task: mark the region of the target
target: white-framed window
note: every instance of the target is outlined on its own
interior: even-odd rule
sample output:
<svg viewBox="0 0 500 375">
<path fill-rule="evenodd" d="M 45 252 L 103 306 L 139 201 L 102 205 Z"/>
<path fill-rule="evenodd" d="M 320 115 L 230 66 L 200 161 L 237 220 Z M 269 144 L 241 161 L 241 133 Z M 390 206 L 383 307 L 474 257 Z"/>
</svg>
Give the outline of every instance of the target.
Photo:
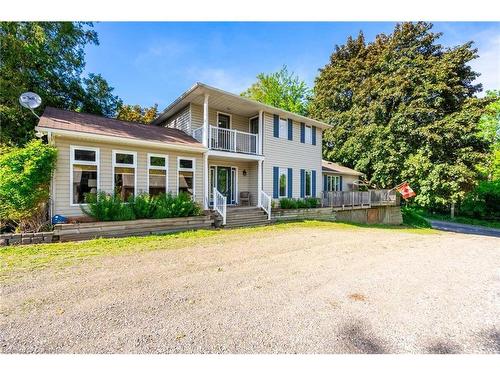
<svg viewBox="0 0 500 375">
<path fill-rule="evenodd" d="M 312 194 L 312 174 L 311 170 L 305 170 L 304 187 L 304 193 L 306 197 L 310 197 Z"/>
<path fill-rule="evenodd" d="M 100 176 L 99 170 L 100 164 L 99 148 L 70 145 L 70 205 L 74 205 L 85 204 L 85 195 L 89 193 L 94 195 L 98 191 L 100 184 L 99 180 Z"/>
<path fill-rule="evenodd" d="M 312 144 L 312 126 L 308 125 L 305 125 L 304 132 L 305 130 L 305 143 L 308 144 Z"/>
<path fill-rule="evenodd" d="M 341 191 L 340 180 L 340 176 L 327 176 L 327 191 Z"/>
<path fill-rule="evenodd" d="M 177 167 L 178 173 L 177 194 L 185 192 L 193 198 L 194 198 L 195 194 L 195 158 L 178 157 Z"/>
<path fill-rule="evenodd" d="M 288 122 L 286 119 L 280 118 L 279 121 L 279 138 L 283 138 L 287 139 L 288 137 Z"/>
<path fill-rule="evenodd" d="M 278 191 L 279 198 L 283 198 L 288 196 L 288 169 L 286 168 L 279 168 Z"/>
<path fill-rule="evenodd" d="M 168 155 L 148 153 L 148 194 L 151 196 L 155 196 L 167 192 L 168 172 Z"/>
<path fill-rule="evenodd" d="M 113 150 L 112 153 L 113 179 L 113 191 L 120 196 L 123 201 L 125 201 L 130 197 L 136 195 L 137 177 L 136 168 L 137 170 L 137 153 L 132 151 Z"/>
</svg>

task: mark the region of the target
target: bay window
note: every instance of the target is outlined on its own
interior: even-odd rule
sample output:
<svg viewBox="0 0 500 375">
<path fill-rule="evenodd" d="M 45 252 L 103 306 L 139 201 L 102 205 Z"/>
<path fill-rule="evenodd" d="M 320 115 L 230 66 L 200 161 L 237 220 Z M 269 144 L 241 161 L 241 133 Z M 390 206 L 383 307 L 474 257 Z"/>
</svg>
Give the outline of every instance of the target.
<svg viewBox="0 0 500 375">
<path fill-rule="evenodd" d="M 79 204 L 85 204 L 85 194 L 96 194 L 99 187 L 99 149 L 95 148 L 79 146 L 70 146 L 70 200 L 70 204 L 74 205 Z"/>
</svg>

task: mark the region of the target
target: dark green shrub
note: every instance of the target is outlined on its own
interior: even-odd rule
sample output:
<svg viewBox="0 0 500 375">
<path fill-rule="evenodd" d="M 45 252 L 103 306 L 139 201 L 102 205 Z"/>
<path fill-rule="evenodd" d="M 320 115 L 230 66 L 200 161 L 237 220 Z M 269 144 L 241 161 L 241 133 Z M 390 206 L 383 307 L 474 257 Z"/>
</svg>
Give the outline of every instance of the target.
<svg viewBox="0 0 500 375">
<path fill-rule="evenodd" d="M 475 189 L 466 195 L 460 207 L 460 214 L 465 216 L 491 220 L 500 220 L 500 180 L 493 181 L 481 181 Z"/>
<path fill-rule="evenodd" d="M 319 198 L 309 197 L 308 198 L 302 199 L 282 198 L 279 200 L 280 204 L 280 208 L 285 209 L 296 209 L 311 208 L 315 208 L 319 206 Z"/>
<path fill-rule="evenodd" d="M 431 228 L 430 224 L 424 217 L 419 214 L 419 209 L 407 206 L 402 206 L 401 210 L 403 218 L 403 223 L 409 226 L 420 228 Z"/>
<path fill-rule="evenodd" d="M 203 211 L 199 205 L 191 199 L 190 195 L 184 194 L 180 194 L 176 197 L 171 194 L 163 194 L 152 197 L 145 193 L 140 194 L 135 197 L 130 197 L 127 202 L 123 202 L 119 195 L 112 195 L 100 192 L 97 194 L 86 194 L 86 200 L 87 206 L 82 206 L 82 211 L 98 221 L 118 221 L 154 218 L 158 219 L 165 218 L 195 216 L 201 215 Z"/>
<path fill-rule="evenodd" d="M 32 230 L 31 226 L 36 225 L 32 218 L 39 216 L 49 197 L 49 188 L 52 172 L 55 166 L 57 155 L 56 148 L 43 143 L 39 140 L 33 140 L 23 148 L 0 146 L 0 220 L 4 222 L 8 221 L 12 222 L 22 230 Z"/>
<path fill-rule="evenodd" d="M 309 208 L 314 208 L 319 207 L 320 203 L 320 201 L 318 198 L 312 197 L 307 197 L 309 198 L 305 198 L 305 203 L 308 209 Z"/>
<path fill-rule="evenodd" d="M 126 204 L 122 201 L 120 196 L 115 194 L 111 195 L 104 192 L 100 192 L 97 194 L 85 194 L 85 201 L 88 206 L 81 206 L 82 211 L 86 214 L 92 217 L 98 221 L 132 220 L 135 219 L 135 215 L 131 206 Z"/>
<path fill-rule="evenodd" d="M 294 209 L 298 208 L 298 204 L 297 204 L 296 200 L 289 198 L 281 198 L 279 201 L 280 208 L 285 209 Z"/>
</svg>

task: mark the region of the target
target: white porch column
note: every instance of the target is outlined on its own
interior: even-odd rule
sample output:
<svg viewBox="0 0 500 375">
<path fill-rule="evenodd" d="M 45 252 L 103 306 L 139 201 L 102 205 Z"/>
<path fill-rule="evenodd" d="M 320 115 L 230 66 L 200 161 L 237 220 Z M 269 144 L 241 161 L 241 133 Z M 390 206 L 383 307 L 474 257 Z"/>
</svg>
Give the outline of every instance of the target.
<svg viewBox="0 0 500 375">
<path fill-rule="evenodd" d="M 258 190 L 258 207 L 262 207 L 261 197 L 262 185 L 262 165 L 263 161 L 259 159 L 258 164 Z"/>
<path fill-rule="evenodd" d="M 208 101 L 209 95 L 205 94 L 204 98 L 203 113 L 203 142 L 202 142 L 205 147 L 209 147 L 209 126 L 208 105 Z"/>
<path fill-rule="evenodd" d="M 204 156 L 203 173 L 203 204 L 204 209 L 207 210 L 209 209 L 209 172 L 208 157 L 208 153 L 204 153 L 203 156 Z"/>
<path fill-rule="evenodd" d="M 262 155 L 263 139 L 263 110 L 261 110 L 259 111 L 258 124 L 258 150 L 257 150 L 259 155 Z"/>
</svg>

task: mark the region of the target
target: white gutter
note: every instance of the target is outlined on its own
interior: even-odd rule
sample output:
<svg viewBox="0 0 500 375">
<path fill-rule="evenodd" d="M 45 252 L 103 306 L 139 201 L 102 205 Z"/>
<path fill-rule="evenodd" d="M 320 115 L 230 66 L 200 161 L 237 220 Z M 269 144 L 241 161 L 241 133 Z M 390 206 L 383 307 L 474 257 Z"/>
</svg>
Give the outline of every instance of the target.
<svg viewBox="0 0 500 375">
<path fill-rule="evenodd" d="M 208 149 L 204 147 L 197 147 L 173 144 L 171 143 L 155 141 L 148 141 L 114 136 L 102 135 L 90 133 L 58 129 L 48 128 L 37 126 L 35 130 L 48 133 L 52 133 L 52 135 L 58 135 L 70 137 L 74 137 L 112 143 L 129 144 L 135 146 L 140 146 L 149 147 L 153 146 L 161 148 L 184 151 L 190 152 L 203 153 L 207 151 Z"/>
</svg>

